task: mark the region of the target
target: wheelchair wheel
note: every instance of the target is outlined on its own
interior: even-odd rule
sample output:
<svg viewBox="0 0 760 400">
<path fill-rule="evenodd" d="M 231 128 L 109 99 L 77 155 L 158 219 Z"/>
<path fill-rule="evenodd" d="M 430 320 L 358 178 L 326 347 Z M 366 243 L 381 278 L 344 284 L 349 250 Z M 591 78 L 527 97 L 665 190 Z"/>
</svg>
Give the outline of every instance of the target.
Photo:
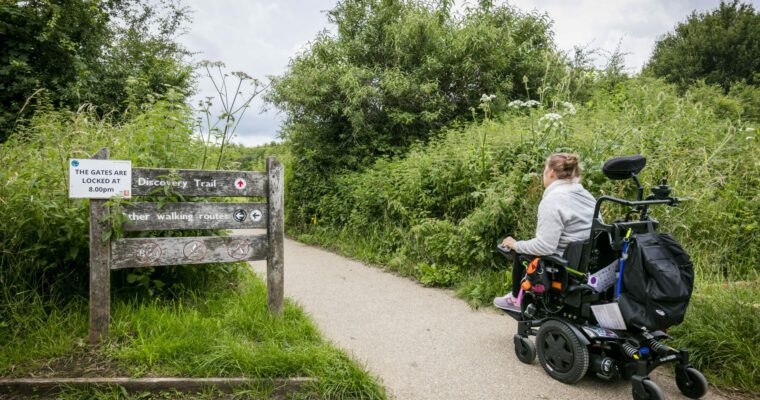
<svg viewBox="0 0 760 400">
<path fill-rule="evenodd" d="M 528 364 L 532 364 L 535 359 L 536 355 L 536 349 L 534 344 L 529 338 L 521 336 L 516 334 L 513 338 L 514 344 L 515 353 L 518 359 L 522 362 Z"/>
<path fill-rule="evenodd" d="M 708 387 L 708 383 L 703 374 L 694 368 L 690 367 L 685 368 L 676 368 L 676 383 L 681 393 L 687 397 L 694 399 L 700 398 L 706 394 Z"/>
<path fill-rule="evenodd" d="M 657 384 L 653 381 L 646 377 L 642 382 L 643 391 L 638 391 L 634 385 L 632 388 L 632 395 L 634 400 L 664 400 L 665 398 L 664 394 Z"/>
<path fill-rule="evenodd" d="M 536 344 L 539 361 L 546 372 L 553 378 L 564 383 L 572 384 L 577 382 L 586 374 L 589 364 L 589 356 L 588 349 L 583 345 L 575 334 L 565 323 L 555 320 L 549 320 L 541 325 L 536 338 Z"/>
</svg>

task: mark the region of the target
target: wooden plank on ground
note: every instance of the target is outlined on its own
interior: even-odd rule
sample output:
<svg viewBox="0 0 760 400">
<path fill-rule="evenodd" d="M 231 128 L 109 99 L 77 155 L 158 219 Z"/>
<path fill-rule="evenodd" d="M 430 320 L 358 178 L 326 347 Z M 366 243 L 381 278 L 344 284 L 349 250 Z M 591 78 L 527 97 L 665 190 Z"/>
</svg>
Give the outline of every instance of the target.
<svg viewBox="0 0 760 400">
<path fill-rule="evenodd" d="M 166 203 L 161 206 L 157 203 L 143 202 L 123 206 L 123 212 L 130 219 L 123 226 L 124 231 L 178 230 L 203 229 L 251 229 L 267 227 L 268 212 L 266 203 Z"/>
<path fill-rule="evenodd" d="M 156 392 L 174 390 L 187 393 L 197 393 L 209 387 L 213 387 L 224 393 L 231 393 L 234 389 L 257 388 L 265 392 L 271 391 L 271 395 L 280 396 L 297 392 L 305 385 L 317 381 L 313 378 L 301 378 L 303 377 L 272 379 L 233 377 L 219 378 L 214 377 L 204 378 L 127 378 L 117 377 L 115 378 L 0 378 L 0 395 L 23 396 L 49 396 L 70 388 L 83 389 L 90 387 L 102 387 L 117 386 L 122 387 L 131 393 L 140 392 Z"/>
<path fill-rule="evenodd" d="M 198 237 L 144 238 L 132 238 L 113 240 L 111 246 L 112 259 L 111 268 L 113 269 L 190 264 L 199 264 L 263 260 L 267 255 L 267 235 L 255 235 L 253 236 L 220 236 Z"/>
<path fill-rule="evenodd" d="M 132 173 L 132 195 L 163 195 L 166 187 L 170 187 L 173 193 L 185 196 L 226 197 L 266 197 L 266 174 L 262 172 L 244 171 L 218 171 L 196 170 L 173 170 L 177 175 L 172 177 L 172 170 L 165 169 L 133 168 Z"/>
</svg>

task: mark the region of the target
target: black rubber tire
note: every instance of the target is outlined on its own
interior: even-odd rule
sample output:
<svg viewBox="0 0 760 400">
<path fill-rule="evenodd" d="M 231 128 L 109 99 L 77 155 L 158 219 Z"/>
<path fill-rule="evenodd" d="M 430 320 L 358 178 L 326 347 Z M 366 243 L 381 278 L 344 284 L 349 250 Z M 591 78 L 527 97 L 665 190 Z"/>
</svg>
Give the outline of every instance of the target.
<svg viewBox="0 0 760 400">
<path fill-rule="evenodd" d="M 698 399 L 704 396 L 708 389 L 708 383 L 703 374 L 694 368 L 688 366 L 683 373 L 676 373 L 676 383 L 679 389 L 684 396 L 694 399 Z"/>
<path fill-rule="evenodd" d="M 653 381 L 646 377 L 642 382 L 643 388 L 646 393 L 641 393 L 637 392 L 633 387 L 632 390 L 632 395 L 634 400 L 664 400 L 665 398 L 664 394 L 657 384 Z"/>
<path fill-rule="evenodd" d="M 556 320 L 549 320 L 541 325 L 536 338 L 536 344 L 539 361 L 546 372 L 553 378 L 563 383 L 574 384 L 584 377 L 589 367 L 589 355 L 587 347 L 581 343 L 579 339 L 566 323 Z"/>
<path fill-rule="evenodd" d="M 534 344 L 529 338 L 521 336 L 516 334 L 513 338 L 514 344 L 515 353 L 518 359 L 522 362 L 528 364 L 532 364 L 536 357 L 536 349 Z"/>
</svg>

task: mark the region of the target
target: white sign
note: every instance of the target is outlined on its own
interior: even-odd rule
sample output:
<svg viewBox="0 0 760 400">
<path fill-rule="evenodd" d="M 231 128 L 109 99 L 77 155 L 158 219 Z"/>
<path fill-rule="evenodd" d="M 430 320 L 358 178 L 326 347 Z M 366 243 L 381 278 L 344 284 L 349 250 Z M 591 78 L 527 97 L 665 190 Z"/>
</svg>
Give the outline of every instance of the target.
<svg viewBox="0 0 760 400">
<path fill-rule="evenodd" d="M 626 330 L 627 328 L 624 319 L 617 303 L 607 303 L 609 304 L 593 305 L 591 307 L 592 311 L 598 323 L 602 328 L 622 330 Z"/>
<path fill-rule="evenodd" d="M 69 198 L 93 198 L 100 199 L 118 196 L 131 199 L 132 173 L 131 161 L 126 160 L 69 159 Z"/>
</svg>

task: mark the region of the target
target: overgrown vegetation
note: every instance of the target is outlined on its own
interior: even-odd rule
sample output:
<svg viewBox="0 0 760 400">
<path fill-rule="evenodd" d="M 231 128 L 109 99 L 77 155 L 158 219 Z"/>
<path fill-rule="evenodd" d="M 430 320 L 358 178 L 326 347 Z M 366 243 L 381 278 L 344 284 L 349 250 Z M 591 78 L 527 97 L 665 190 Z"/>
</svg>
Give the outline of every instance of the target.
<svg viewBox="0 0 760 400">
<path fill-rule="evenodd" d="M 632 194 L 630 184 L 608 181 L 601 173 L 601 163 L 615 155 L 642 153 L 649 159 L 641 179 L 651 184 L 666 176 L 679 195 L 691 199 L 678 208 L 656 209 L 657 215 L 678 237 L 695 247 L 698 273 L 711 279 L 753 279 L 757 277 L 758 248 L 752 245 L 759 205 L 756 195 L 758 165 L 750 156 L 758 141 L 755 123 L 721 118 L 690 93 L 680 98 L 673 88 L 655 81 L 631 80 L 609 91 L 601 91 L 584 106 L 560 105 L 556 108 L 519 109 L 478 124 L 448 130 L 434 143 L 414 146 L 406 156 L 380 160 L 365 171 L 341 176 L 331 194 L 322 198 L 315 216 L 318 222 L 311 230 L 339 228 L 348 238 L 359 232 L 371 232 L 377 236 L 358 235 L 371 242 L 378 255 L 389 259 L 402 254 L 414 261 L 473 270 L 494 267 L 502 263 L 490 245 L 510 233 L 526 236 L 532 234 L 537 201 L 542 191 L 540 176 L 543 160 L 548 153 L 562 149 L 579 152 L 585 162 L 584 185 L 595 194 Z"/>
<path fill-rule="evenodd" d="M 0 188 L 0 213 L 8 221 L 0 226 L 0 243 L 4 244 L 0 258 L 0 283 L 3 305 L 17 304 L 21 307 L 34 296 L 43 296 L 42 302 L 62 303 L 73 297 L 85 295 L 87 289 L 89 252 L 87 200 L 68 199 L 68 158 L 87 158 L 103 146 L 111 149 L 111 158 L 131 160 L 137 166 L 149 167 L 190 168 L 197 167 L 202 147 L 191 140 L 189 108 L 182 103 L 182 96 L 170 92 L 167 98 L 148 105 L 142 114 L 123 124 L 113 123 L 109 118 L 101 118 L 90 108 L 73 111 L 38 110 L 28 126 L 20 127 L 8 142 L 0 144 L 0 161 L 3 165 L 0 176 L 4 183 Z M 198 276 L 190 276 L 203 269 L 187 269 L 187 279 L 179 277 L 184 274 L 171 269 L 155 274 L 155 280 L 168 283 L 160 274 L 174 274 L 178 285 L 194 285 Z M 115 274 L 115 280 L 126 284 L 127 275 Z M 0 309 L 2 317 L 14 307 Z"/>
</svg>

